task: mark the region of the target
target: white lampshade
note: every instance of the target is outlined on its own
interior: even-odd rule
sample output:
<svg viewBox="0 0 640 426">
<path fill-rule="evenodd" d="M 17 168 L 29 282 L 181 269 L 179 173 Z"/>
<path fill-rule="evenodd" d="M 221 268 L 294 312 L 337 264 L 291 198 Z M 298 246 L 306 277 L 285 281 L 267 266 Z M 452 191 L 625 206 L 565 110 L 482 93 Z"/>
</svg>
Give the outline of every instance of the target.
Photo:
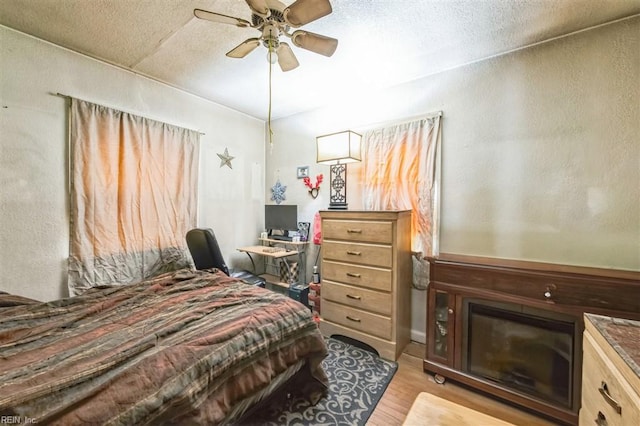
<svg viewBox="0 0 640 426">
<path fill-rule="evenodd" d="M 331 165 L 342 164 L 361 161 L 361 135 L 349 130 L 341 132 L 316 137 L 317 145 L 317 163 Z"/>
</svg>

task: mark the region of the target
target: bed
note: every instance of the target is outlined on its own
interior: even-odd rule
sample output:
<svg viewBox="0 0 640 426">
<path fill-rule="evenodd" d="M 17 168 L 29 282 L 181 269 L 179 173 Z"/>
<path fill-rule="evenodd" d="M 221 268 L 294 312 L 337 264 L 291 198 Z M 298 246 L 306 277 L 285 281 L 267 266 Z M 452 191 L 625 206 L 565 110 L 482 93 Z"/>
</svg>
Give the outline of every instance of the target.
<svg viewBox="0 0 640 426">
<path fill-rule="evenodd" d="M 0 415 L 27 422 L 54 424 L 223 424 L 245 419 L 250 408 L 266 398 L 294 376 L 304 372 L 326 386 L 326 377 L 320 364 L 327 352 L 326 345 L 308 309 L 301 304 L 278 293 L 249 285 L 215 270 L 200 271 L 185 269 L 165 274 L 133 285 L 97 287 L 75 297 L 44 303 L 5 294 L 0 296 Z"/>
</svg>

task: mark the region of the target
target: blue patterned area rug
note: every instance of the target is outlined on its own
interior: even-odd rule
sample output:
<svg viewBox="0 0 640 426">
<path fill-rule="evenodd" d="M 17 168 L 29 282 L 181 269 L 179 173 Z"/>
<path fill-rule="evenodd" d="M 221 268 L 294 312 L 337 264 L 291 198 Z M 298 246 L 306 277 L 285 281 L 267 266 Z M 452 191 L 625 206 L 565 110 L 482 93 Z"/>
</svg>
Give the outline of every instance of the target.
<svg viewBox="0 0 640 426">
<path fill-rule="evenodd" d="M 371 352 L 333 338 L 326 338 L 329 354 L 323 361 L 323 367 L 329 379 L 329 390 L 314 404 L 308 399 L 309 391 L 297 392 L 291 387 L 272 400 L 262 409 L 247 418 L 243 424 L 254 424 L 274 426 L 289 425 L 343 425 L 347 426 L 364 425 L 374 410 L 398 368 L 398 364 L 381 358 Z"/>
</svg>

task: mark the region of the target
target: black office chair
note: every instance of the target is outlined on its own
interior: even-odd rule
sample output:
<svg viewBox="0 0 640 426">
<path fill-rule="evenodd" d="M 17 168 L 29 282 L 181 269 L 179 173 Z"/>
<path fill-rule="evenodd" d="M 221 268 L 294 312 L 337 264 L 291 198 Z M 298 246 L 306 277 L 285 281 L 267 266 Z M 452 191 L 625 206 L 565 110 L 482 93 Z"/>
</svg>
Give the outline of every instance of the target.
<svg viewBox="0 0 640 426">
<path fill-rule="evenodd" d="M 196 228 L 187 232 L 186 237 L 186 242 L 194 262 L 196 269 L 200 270 L 214 268 L 220 269 L 227 275 L 244 281 L 250 284 L 265 288 L 266 280 L 246 270 L 241 270 L 229 269 L 224 259 L 213 230 L 209 229 Z"/>
</svg>

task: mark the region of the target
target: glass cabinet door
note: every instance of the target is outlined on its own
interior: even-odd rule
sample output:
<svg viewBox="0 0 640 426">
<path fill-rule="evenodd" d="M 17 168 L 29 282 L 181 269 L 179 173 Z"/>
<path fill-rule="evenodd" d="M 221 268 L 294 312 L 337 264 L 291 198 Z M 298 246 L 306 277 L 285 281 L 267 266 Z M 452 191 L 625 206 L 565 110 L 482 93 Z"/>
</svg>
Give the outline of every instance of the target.
<svg viewBox="0 0 640 426">
<path fill-rule="evenodd" d="M 428 357 L 433 360 L 449 365 L 453 362 L 453 335 L 454 329 L 453 324 L 455 316 L 453 314 L 453 305 L 455 296 L 443 291 L 431 289 L 430 298 L 427 329 L 428 331 Z"/>
<path fill-rule="evenodd" d="M 434 355 L 443 358 L 448 358 L 447 354 L 448 352 L 448 319 L 449 297 L 448 293 L 437 291 L 435 297 L 435 319 L 433 324 L 434 330 L 434 345 L 433 349 Z"/>
</svg>

